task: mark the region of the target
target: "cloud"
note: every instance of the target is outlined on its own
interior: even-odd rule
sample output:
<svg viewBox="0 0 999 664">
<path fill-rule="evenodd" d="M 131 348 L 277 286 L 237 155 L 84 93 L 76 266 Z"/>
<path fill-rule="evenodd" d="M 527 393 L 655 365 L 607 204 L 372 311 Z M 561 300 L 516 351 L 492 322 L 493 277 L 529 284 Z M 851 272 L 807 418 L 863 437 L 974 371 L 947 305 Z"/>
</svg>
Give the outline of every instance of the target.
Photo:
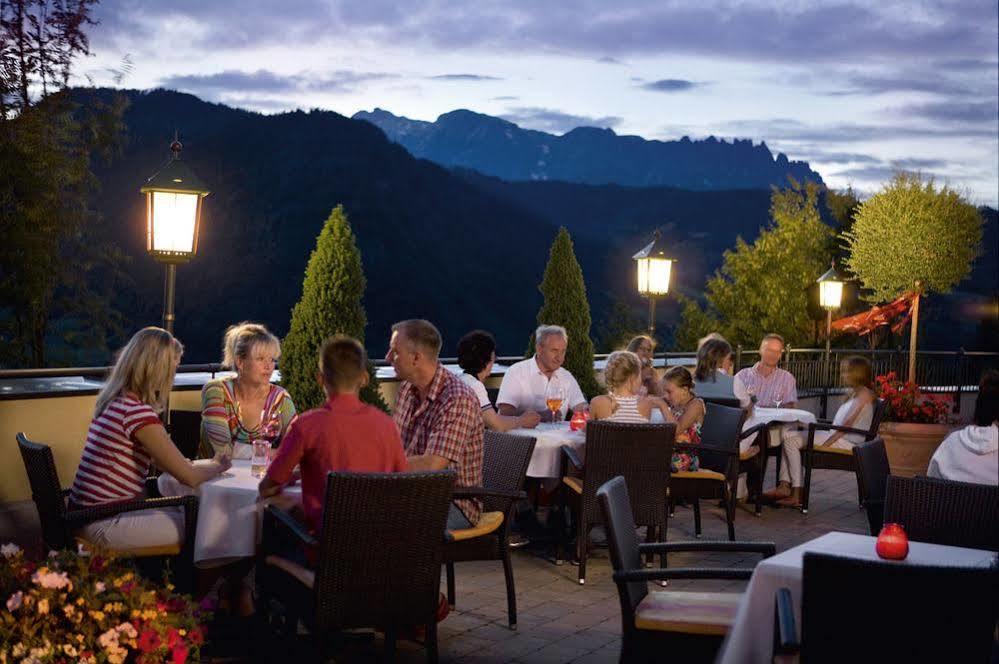
<svg viewBox="0 0 999 664">
<path fill-rule="evenodd" d="M 534 107 L 519 107 L 510 109 L 507 113 L 499 116 L 503 119 L 526 128 L 560 134 L 579 127 L 587 127 L 610 128 L 618 125 L 622 122 L 622 118 L 616 116 L 594 117 L 572 114 L 553 109 Z"/>
<path fill-rule="evenodd" d="M 811 150 L 802 150 L 807 160 L 825 163 L 840 164 L 854 163 L 863 164 L 881 164 L 882 160 L 872 155 L 860 153 L 844 152 L 825 152 L 821 150 L 813 149 Z"/>
<path fill-rule="evenodd" d="M 841 86 L 825 94 L 836 96 L 883 94 L 895 92 L 923 92 L 942 95 L 966 95 L 976 91 L 968 83 L 957 81 L 924 71 L 920 72 L 897 72 L 882 74 L 849 73 L 845 76 Z"/>
<path fill-rule="evenodd" d="M 463 74 L 449 74 L 437 75 L 429 77 L 431 80 L 452 81 L 499 81 L 504 79 L 497 77 L 484 75 L 461 73 Z"/>
<path fill-rule="evenodd" d="M 955 124 L 966 123 L 977 123 L 988 124 L 994 130 L 999 120 L 999 98 L 990 101 L 976 102 L 968 102 L 960 100 L 908 105 L 896 110 L 899 115 L 913 115 L 936 121 Z"/>
<path fill-rule="evenodd" d="M 492 100 L 497 101 L 515 101 L 521 98 L 518 96 L 505 95 L 501 96 L 496 96 L 491 98 Z"/>
<path fill-rule="evenodd" d="M 911 169 L 899 168 L 892 166 L 869 166 L 848 169 L 839 171 L 832 173 L 833 176 L 849 179 L 854 179 L 871 182 L 884 182 L 890 180 L 894 175 L 900 171 L 911 170 L 919 170 L 924 177 L 928 177 L 938 178 L 936 174 L 927 172 L 922 169 Z"/>
<path fill-rule="evenodd" d="M 768 120 L 731 121 L 720 125 L 720 134 L 767 140 L 780 140 L 821 145 L 851 143 L 892 139 L 965 138 L 996 140 L 995 127 L 970 126 L 966 124 L 941 124 L 930 126 L 909 123 L 899 124 L 866 124 L 860 123 L 808 124 L 792 118 L 775 118 Z"/>
<path fill-rule="evenodd" d="M 645 89 L 660 92 L 676 92 L 689 90 L 702 84 L 691 81 L 680 79 L 663 79 L 645 83 L 641 87 Z"/>
<path fill-rule="evenodd" d="M 229 93 L 242 94 L 247 92 L 286 93 L 311 92 L 332 92 L 336 93 L 349 92 L 367 82 L 398 77 L 393 74 L 344 70 L 317 74 L 306 72 L 295 74 L 281 74 L 267 70 L 262 69 L 252 72 L 228 70 L 212 74 L 180 75 L 166 77 L 160 81 L 160 86 L 203 95 L 212 99 L 217 99 Z"/>
<path fill-rule="evenodd" d="M 626 65 L 626 63 L 614 57 L 605 56 L 597 59 L 597 62 L 601 64 L 622 65 Z"/>
<path fill-rule="evenodd" d="M 428 46 L 441 50 L 476 49 L 510 53 L 566 52 L 592 59 L 663 55 L 699 55 L 765 62 L 867 62 L 873 57 L 890 61 L 931 55 L 954 62 L 995 59 L 997 7 L 993 1 L 921 3 L 916 11 L 906 2 L 869 3 L 863 0 L 840 0 L 836 3 L 775 3 L 764 0 L 709 0 L 692 4 L 666 3 L 656 0 L 625 0 L 609 5 L 603 0 L 581 0 L 571 3 L 538 3 L 534 0 L 481 0 L 473 5 L 455 0 L 415 4 L 378 0 L 344 0 L 337 2 L 246 0 L 176 0 L 168 4 L 155 0 L 123 0 L 98 6 L 95 14 L 104 24 L 106 40 L 155 35 L 164 24 L 186 26 L 177 19 L 188 19 L 195 24 L 185 37 L 207 49 L 249 49 L 265 44 L 312 43 L 320 39 L 349 38 L 386 44 Z"/>
<path fill-rule="evenodd" d="M 947 163 L 944 159 L 922 158 L 907 158 L 890 161 L 891 167 L 898 170 L 913 171 L 922 171 L 928 169 L 937 169 L 946 167 Z"/>
</svg>

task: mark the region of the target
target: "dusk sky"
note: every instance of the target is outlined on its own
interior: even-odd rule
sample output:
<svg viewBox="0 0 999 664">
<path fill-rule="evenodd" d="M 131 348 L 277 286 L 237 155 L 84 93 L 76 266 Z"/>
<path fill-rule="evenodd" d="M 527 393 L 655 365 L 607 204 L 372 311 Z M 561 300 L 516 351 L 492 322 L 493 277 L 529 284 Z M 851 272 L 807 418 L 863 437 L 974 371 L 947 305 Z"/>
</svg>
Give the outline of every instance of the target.
<svg viewBox="0 0 999 664">
<path fill-rule="evenodd" d="M 190 92 L 202 98 L 267 113 L 320 107 L 347 115 L 379 107 L 410 118 L 428 120 L 459 107 L 506 118 L 522 126 L 561 134 L 578 125 L 600 126 L 652 139 L 705 138 L 748 138 L 811 164 L 830 186 L 873 192 L 898 168 L 920 171 L 965 192 L 975 204 L 999 203 L 999 11 L 995 0 L 952 2 L 669 1 L 663 0 L 544 2 L 533 0 L 446 2 L 265 0 L 261 1 L 205 0 L 104 0 L 94 11 L 101 24 L 90 29 L 93 55 L 80 69 L 97 84 L 109 84 L 108 68 L 119 68 L 126 55 L 135 66 L 120 85 L 131 88 L 165 87 Z"/>
</svg>

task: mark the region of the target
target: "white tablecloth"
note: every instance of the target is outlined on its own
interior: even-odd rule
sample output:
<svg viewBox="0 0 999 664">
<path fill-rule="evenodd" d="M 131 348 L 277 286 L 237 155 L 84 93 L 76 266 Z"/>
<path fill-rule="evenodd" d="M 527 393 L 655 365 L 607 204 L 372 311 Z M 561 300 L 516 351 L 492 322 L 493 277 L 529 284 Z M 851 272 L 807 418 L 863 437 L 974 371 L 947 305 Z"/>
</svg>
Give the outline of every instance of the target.
<svg viewBox="0 0 999 664">
<path fill-rule="evenodd" d="M 575 432 L 571 431 L 568 422 L 561 422 L 556 430 L 550 423 L 541 423 L 535 429 L 521 428 L 510 430 L 509 434 L 528 436 L 536 438 L 536 443 L 526 475 L 535 478 L 561 478 L 561 454 L 560 450 L 563 445 L 571 445 L 583 458 L 585 443 L 585 435 L 583 431 Z"/>
<path fill-rule="evenodd" d="M 803 556 L 804 552 L 818 552 L 868 560 L 880 560 L 875 551 L 876 537 L 838 532 L 831 532 L 760 562 L 755 569 L 739 607 L 734 624 L 727 637 L 717 660 L 718 664 L 735 664 L 770 663 L 772 659 L 772 643 L 775 595 L 779 588 L 786 587 L 791 591 L 798 626 L 800 630 L 800 620 Z M 910 541 L 910 552 L 905 560 L 892 563 L 903 565 L 941 565 L 967 567 L 988 567 L 995 556 L 994 552 Z"/>
<path fill-rule="evenodd" d="M 194 555 L 195 562 L 242 558 L 253 556 L 259 542 L 263 508 L 267 503 L 257 501 L 260 479 L 251 476 L 250 461 L 235 459 L 231 468 L 221 476 L 204 483 L 194 491 L 167 473 L 163 473 L 158 479 L 159 490 L 163 496 L 199 495 L 199 510 Z M 301 495 L 300 485 L 284 488 L 281 500 L 300 499 Z"/>
</svg>

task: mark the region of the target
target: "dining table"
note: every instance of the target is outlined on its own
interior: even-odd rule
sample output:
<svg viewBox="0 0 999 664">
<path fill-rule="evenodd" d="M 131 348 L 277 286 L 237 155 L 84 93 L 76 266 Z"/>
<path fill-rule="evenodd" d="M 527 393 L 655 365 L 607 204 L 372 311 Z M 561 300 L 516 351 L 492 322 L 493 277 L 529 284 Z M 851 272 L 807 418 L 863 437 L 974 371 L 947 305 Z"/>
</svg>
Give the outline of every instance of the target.
<svg viewBox="0 0 999 664">
<path fill-rule="evenodd" d="M 796 624 L 801 625 L 801 603 L 803 556 L 807 551 L 872 561 L 880 560 L 875 551 L 876 538 L 871 536 L 834 531 L 808 541 L 762 561 L 756 566 L 739 604 L 733 625 L 727 635 L 716 660 L 716 664 L 770 664 L 773 658 L 772 643 L 776 592 L 782 587 L 790 590 L 795 613 Z M 895 565 L 927 565 L 988 568 L 995 560 L 997 554 L 991 551 L 909 541 L 909 555 L 903 560 L 890 562 Z"/>
<path fill-rule="evenodd" d="M 260 479 L 252 474 L 250 460 L 233 459 L 231 467 L 220 475 L 203 483 L 195 489 L 183 484 L 168 473 L 161 474 L 156 481 L 162 496 L 196 495 L 199 499 L 198 519 L 194 550 L 194 563 L 203 566 L 219 565 L 255 555 L 260 539 L 263 509 L 269 503 L 288 504 L 301 501 L 301 484 L 283 487 L 281 493 L 272 498 L 260 501 L 258 490 Z M 212 463 L 208 460 L 198 460 L 193 464 Z"/>
<path fill-rule="evenodd" d="M 570 422 L 542 423 L 534 428 L 518 428 L 506 432 L 515 435 L 534 437 L 536 442 L 527 471 L 527 477 L 541 479 L 559 479 L 562 475 L 562 458 L 561 449 L 563 445 L 567 445 L 574 449 L 582 460 L 585 453 L 585 431 L 571 431 Z"/>
</svg>

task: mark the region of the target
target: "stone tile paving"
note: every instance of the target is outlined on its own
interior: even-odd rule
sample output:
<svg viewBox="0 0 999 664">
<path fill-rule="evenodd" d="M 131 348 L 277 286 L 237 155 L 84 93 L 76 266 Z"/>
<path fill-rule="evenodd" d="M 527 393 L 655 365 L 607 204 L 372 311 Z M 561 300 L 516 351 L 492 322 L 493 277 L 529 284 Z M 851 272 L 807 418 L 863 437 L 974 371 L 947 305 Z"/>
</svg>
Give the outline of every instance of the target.
<svg viewBox="0 0 999 664">
<path fill-rule="evenodd" d="M 592 664 L 618 662 L 621 629 L 617 590 L 610 577 L 610 566 L 606 548 L 594 546 L 588 562 L 585 587 L 576 583 L 577 567 L 570 564 L 555 566 L 541 549 L 515 551 L 514 562 L 518 602 L 518 630 L 508 630 L 503 570 L 499 562 L 463 563 L 456 565 L 457 607 L 439 627 L 440 661 L 460 663 Z M 774 541 L 779 552 L 832 530 L 867 533 L 865 514 L 857 506 L 855 476 L 840 471 L 814 471 L 811 503 L 808 515 L 787 509 L 764 508 L 762 518 L 755 518 L 751 511 L 739 509 L 736 518 L 736 537 L 741 540 Z M 688 554 L 671 554 L 669 564 L 679 566 L 690 564 L 729 566 L 753 564 L 759 556 L 744 554 Z M 703 540 L 727 538 L 723 510 L 702 500 Z M 378 640 L 341 651 L 334 660 L 338 662 L 377 662 L 382 643 Z M 690 509 L 679 507 L 670 523 L 669 540 L 676 541 L 693 539 L 693 518 Z M 746 584 L 736 581 L 677 581 L 670 587 L 738 591 Z M 425 662 L 425 651 L 417 644 L 401 641 L 397 660 L 403 662 Z"/>
</svg>

